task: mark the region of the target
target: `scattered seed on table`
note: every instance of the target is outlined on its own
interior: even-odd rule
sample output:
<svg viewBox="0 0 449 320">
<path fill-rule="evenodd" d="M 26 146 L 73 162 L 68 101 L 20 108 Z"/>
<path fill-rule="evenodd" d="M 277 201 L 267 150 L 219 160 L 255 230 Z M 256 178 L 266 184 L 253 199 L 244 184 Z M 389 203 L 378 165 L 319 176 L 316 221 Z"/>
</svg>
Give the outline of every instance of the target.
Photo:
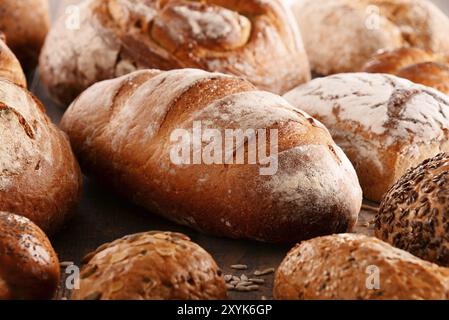
<svg viewBox="0 0 449 320">
<path fill-rule="evenodd" d="M 255 276 L 262 276 L 271 274 L 275 272 L 275 269 L 273 268 L 269 268 L 261 271 L 257 270 L 254 273 Z"/>
<path fill-rule="evenodd" d="M 249 281 L 256 284 L 265 284 L 265 280 L 264 279 L 256 278 L 251 278 L 247 280 Z"/>
<path fill-rule="evenodd" d="M 238 285 L 239 286 L 248 286 L 253 285 L 253 282 L 245 281 L 241 281 L 243 282 L 239 282 Z"/>
<path fill-rule="evenodd" d="M 235 288 L 235 286 L 230 284 L 226 284 L 226 288 L 229 290 L 231 290 Z"/>
<path fill-rule="evenodd" d="M 240 278 L 242 281 L 248 281 L 248 277 L 244 274 L 242 274 Z"/>
<path fill-rule="evenodd" d="M 234 280 L 232 281 L 228 284 L 235 286 L 239 284 L 240 282 L 240 280 Z"/>
<path fill-rule="evenodd" d="M 225 282 L 230 282 L 233 278 L 233 276 L 231 275 L 225 275 L 224 278 Z"/>
<path fill-rule="evenodd" d="M 236 276 L 232 276 L 232 280 L 235 281 L 240 281 L 241 279 L 240 278 Z"/>
<path fill-rule="evenodd" d="M 243 264 L 235 264 L 237 265 L 233 265 L 229 266 L 232 268 L 230 269 L 239 270 L 247 270 L 248 268 L 248 266 Z"/>
</svg>

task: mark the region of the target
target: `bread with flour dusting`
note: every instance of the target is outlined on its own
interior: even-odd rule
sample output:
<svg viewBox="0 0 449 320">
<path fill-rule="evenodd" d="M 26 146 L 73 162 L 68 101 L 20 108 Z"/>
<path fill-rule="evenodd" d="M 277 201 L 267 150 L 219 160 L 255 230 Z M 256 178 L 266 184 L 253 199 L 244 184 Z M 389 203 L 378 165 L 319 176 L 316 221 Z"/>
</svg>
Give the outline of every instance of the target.
<svg viewBox="0 0 449 320">
<path fill-rule="evenodd" d="M 88 175 L 96 176 L 132 201 L 171 220 L 211 234 L 236 238 L 246 238 L 272 242 L 293 242 L 323 234 L 343 232 L 354 227 L 361 205 L 361 191 L 355 171 L 346 156 L 333 141 L 327 129 L 320 123 L 301 111 L 294 108 L 279 96 L 258 90 L 247 81 L 237 77 L 191 69 L 182 69 L 164 72 L 144 70 L 112 80 L 97 83 L 80 95 L 69 108 L 63 118 L 61 126 L 68 134 L 82 167 Z M 278 168 L 273 175 L 260 175 L 262 164 L 240 164 L 186 164 L 178 165 L 171 161 L 170 153 L 173 147 L 170 137 L 175 129 L 192 130 L 192 124 L 199 121 L 202 127 L 215 129 L 222 133 L 227 129 L 278 129 L 277 157 Z M 242 147 L 247 153 L 249 144 L 247 139 L 244 145 L 234 145 L 231 154 L 236 154 Z"/>
<path fill-rule="evenodd" d="M 335 141 L 346 153 L 357 171 L 365 197 L 378 202 L 387 191 L 408 169 L 441 152 L 449 151 L 449 98 L 437 90 L 410 82 L 410 81 L 386 74 L 349 73 L 335 75 L 314 80 L 287 93 L 285 97 L 292 105 L 305 111 L 324 123 L 329 129 Z"/>
<path fill-rule="evenodd" d="M 260 88 L 279 93 L 283 93 L 310 79 L 309 65 L 300 34 L 292 15 L 278 0 L 265 1 L 261 0 L 232 1 L 223 0 L 192 1 L 178 0 L 87 0 L 80 4 L 80 28 L 67 28 L 67 16 L 62 17 L 49 34 L 41 57 L 40 66 L 41 75 L 51 94 L 61 102 L 68 104 L 81 92 L 95 82 L 120 76 L 139 69 L 152 68 L 167 70 L 182 68 L 196 68 L 233 74 L 246 78 Z"/>
<path fill-rule="evenodd" d="M 416 47 L 430 50 L 436 52 L 449 52 L 449 41 L 446 30 L 449 30 L 449 19 L 435 4 L 427 0 L 287 0 L 283 0 L 290 3 L 298 22 L 303 35 L 304 43 L 313 71 L 323 75 L 345 72 L 358 72 L 370 57 L 380 49 L 394 49 L 402 47 Z"/>
<path fill-rule="evenodd" d="M 81 186 L 81 176 L 79 168 L 66 135 L 53 124 L 47 116 L 41 103 L 30 93 L 22 87 L 4 79 L 0 79 L 0 211 L 12 212 L 27 217 L 48 233 L 53 233 L 71 216 L 79 199 Z"/>
<path fill-rule="evenodd" d="M 7 46 L 4 42 L 0 31 L 0 78 L 7 79 L 15 83 L 24 87 L 27 85 L 25 76 L 20 63 L 15 56 Z"/>
</svg>

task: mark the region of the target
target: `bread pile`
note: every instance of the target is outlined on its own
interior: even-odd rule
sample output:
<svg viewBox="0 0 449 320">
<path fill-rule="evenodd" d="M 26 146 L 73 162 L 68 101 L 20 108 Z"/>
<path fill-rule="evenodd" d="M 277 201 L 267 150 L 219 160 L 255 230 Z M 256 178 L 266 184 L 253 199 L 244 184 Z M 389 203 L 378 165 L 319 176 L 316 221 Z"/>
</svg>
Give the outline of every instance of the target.
<svg viewBox="0 0 449 320">
<path fill-rule="evenodd" d="M 82 172 L 129 201 L 171 221 L 209 235 L 279 244 L 296 244 L 277 269 L 273 292 L 275 299 L 449 299 L 449 179 L 449 37 L 449 18 L 428 0 L 230 0 L 80 0 L 72 17 L 62 13 L 44 41 L 49 27 L 48 1 L 2 1 L 0 5 L 0 224 L 0 299 L 52 299 L 61 280 L 58 257 L 46 235 L 54 236 L 72 218 L 81 197 Z M 83 259 L 78 288 L 73 289 L 72 300 L 174 299 L 179 300 L 225 299 L 230 285 L 212 256 L 182 233 L 143 230 L 103 245 Z M 44 106 L 27 89 L 26 76 L 35 65 L 42 46 L 39 61 L 40 78 L 52 97 L 67 109 L 58 128 L 46 115 Z M 381 204 L 374 220 L 376 238 L 354 233 L 364 198 Z M 311 74 L 324 76 L 311 80 Z"/>
</svg>

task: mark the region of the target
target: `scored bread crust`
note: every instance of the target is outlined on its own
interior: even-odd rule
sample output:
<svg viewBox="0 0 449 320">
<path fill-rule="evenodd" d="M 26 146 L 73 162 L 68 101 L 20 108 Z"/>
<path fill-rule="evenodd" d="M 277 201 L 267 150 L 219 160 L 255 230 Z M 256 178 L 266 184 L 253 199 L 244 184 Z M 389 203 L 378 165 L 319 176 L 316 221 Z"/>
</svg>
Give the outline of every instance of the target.
<svg viewBox="0 0 449 320">
<path fill-rule="evenodd" d="M 307 112 L 325 124 L 329 129 L 335 141 L 346 153 L 356 169 L 366 198 L 379 202 L 391 186 L 411 167 L 415 166 L 424 160 L 441 152 L 449 151 L 449 98 L 437 90 L 410 82 L 410 81 L 386 74 L 350 73 L 330 76 L 314 80 L 287 93 L 284 97 L 294 106 Z"/>
<path fill-rule="evenodd" d="M 79 290 L 74 290 L 71 299 L 76 300 L 207 300 L 226 299 L 227 291 L 222 273 L 209 253 L 193 242 L 186 235 L 168 232 L 148 232 L 128 236 L 110 243 L 103 245 L 84 259 L 85 266 L 81 269 Z"/>
<path fill-rule="evenodd" d="M 302 32 L 305 47 L 309 57 L 312 70 L 321 75 L 360 71 L 363 66 L 375 52 L 381 49 L 393 49 L 403 47 L 416 47 L 431 50 L 435 52 L 449 52 L 449 42 L 446 32 L 449 28 L 449 18 L 434 4 L 427 0 L 307 0 L 299 1 L 293 1 L 292 7 Z"/>
<path fill-rule="evenodd" d="M 181 224 L 193 227 L 204 232 L 235 238 L 246 238 L 274 242 L 292 242 L 320 235 L 349 230 L 354 226 L 361 206 L 361 191 L 355 171 L 346 156 L 334 142 L 326 128 L 316 120 L 289 105 L 284 99 L 271 93 L 258 91 L 247 81 L 231 76 L 192 69 L 165 71 L 139 71 L 123 77 L 98 83 L 87 90 L 70 106 L 60 125 L 68 134 L 75 152 L 85 172 L 98 178 L 132 201 L 152 211 Z M 192 130 L 193 121 L 201 121 L 202 126 L 220 130 L 223 134 L 225 129 L 278 129 L 278 169 L 273 176 L 259 175 L 261 166 L 248 164 L 176 165 L 169 159 L 172 146 L 170 135 L 176 129 Z"/>
<path fill-rule="evenodd" d="M 29 71 L 37 65 L 39 54 L 50 26 L 49 5 L 48 0 L 2 0 L 0 3 L 0 31 L 6 35 L 6 42 L 18 58 L 25 70 Z"/>
<path fill-rule="evenodd" d="M 293 300 L 309 300 L 346 299 L 350 300 L 363 299 L 407 300 L 438 299 L 446 300 L 449 296 L 449 270 L 418 258 L 405 251 L 393 247 L 377 238 L 354 234 L 341 234 L 312 239 L 302 243 L 290 251 L 276 272 L 274 287 L 274 299 Z"/>
<path fill-rule="evenodd" d="M 442 153 L 435 157 L 428 159 L 416 167 L 409 170 L 385 195 L 375 219 L 375 236 L 397 247 L 410 252 L 423 259 L 445 266 L 449 266 L 449 240 L 447 236 L 449 232 L 449 154 Z"/>
<path fill-rule="evenodd" d="M 416 48 L 400 48 L 393 50 L 383 50 L 374 55 L 365 65 L 362 69 L 364 72 L 375 73 L 387 73 L 396 75 L 402 78 L 405 78 L 413 82 L 422 84 L 437 89 L 444 93 L 449 94 L 449 56 L 442 54 L 433 53 L 427 50 Z"/>
<path fill-rule="evenodd" d="M 12 52 L 7 46 L 4 42 L 0 31 L 0 78 L 4 78 L 9 80 L 21 86 L 26 87 L 27 85 L 25 76 L 21 66 L 19 62 Z"/>
<path fill-rule="evenodd" d="M 51 299 L 54 295 L 59 285 L 60 277 L 60 271 L 59 262 L 56 254 L 44 232 L 28 219 L 21 216 L 3 212 L 0 212 L 0 300 L 35 299 Z"/>
<path fill-rule="evenodd" d="M 65 134 L 54 125 L 47 116 L 41 103 L 30 93 L 25 89 L 5 79 L 0 79 L 0 210 L 11 212 L 25 216 L 34 222 L 47 233 L 53 233 L 71 216 L 79 200 L 81 188 L 81 175 L 78 164 L 73 154 L 68 140 Z"/>
<path fill-rule="evenodd" d="M 196 1 L 174 0 L 163 1 L 159 0 L 138 1 L 134 0 L 89 0 L 80 4 L 80 28 L 68 28 L 66 17 L 61 18 L 49 34 L 41 56 L 40 73 L 51 94 L 62 103 L 69 104 L 81 92 L 95 82 L 120 76 L 136 70 L 154 68 L 164 70 L 183 68 L 196 68 L 233 74 L 247 79 L 260 88 L 279 93 L 284 93 L 299 84 L 310 80 L 310 69 L 299 31 L 290 12 L 277 0 L 268 1 L 256 0 L 239 1 L 219 0 Z"/>
</svg>

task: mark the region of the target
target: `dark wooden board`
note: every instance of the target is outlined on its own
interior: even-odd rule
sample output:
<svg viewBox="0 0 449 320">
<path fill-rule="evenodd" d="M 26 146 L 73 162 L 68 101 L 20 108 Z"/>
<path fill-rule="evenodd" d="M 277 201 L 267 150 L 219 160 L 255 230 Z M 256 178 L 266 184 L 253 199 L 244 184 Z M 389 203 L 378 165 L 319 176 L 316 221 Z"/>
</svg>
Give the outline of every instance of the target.
<svg viewBox="0 0 449 320">
<path fill-rule="evenodd" d="M 67 224 L 65 228 L 51 239 L 61 261 L 70 261 L 79 266 L 83 256 L 92 251 L 102 244 L 129 234 L 153 230 L 176 231 L 185 233 L 194 241 L 211 253 L 225 274 L 239 275 L 244 274 L 251 275 L 254 271 L 269 268 L 276 268 L 285 256 L 290 248 L 285 246 L 281 246 L 245 241 L 238 241 L 207 236 L 169 222 L 158 217 L 116 196 L 93 181 L 85 178 L 83 196 L 76 216 Z M 49 115 L 55 123 L 59 123 L 64 111 L 51 100 L 39 80 L 38 74 L 30 77 L 31 89 L 44 104 Z M 229 292 L 229 299 L 251 299 L 272 298 L 273 275 L 267 275 L 266 284 L 261 287 L 260 291 L 248 293 Z M 372 219 L 372 213 L 363 211 L 356 231 L 367 234 L 371 233 L 365 224 Z M 248 264 L 249 270 L 237 272 L 230 269 L 233 264 Z M 61 1 L 51 0 L 53 14 L 64 11 L 56 5 L 62 5 Z M 68 298 L 70 293 L 65 289 L 64 278 L 58 298 Z M 78 0 L 68 0 L 72 3 Z"/>
</svg>

